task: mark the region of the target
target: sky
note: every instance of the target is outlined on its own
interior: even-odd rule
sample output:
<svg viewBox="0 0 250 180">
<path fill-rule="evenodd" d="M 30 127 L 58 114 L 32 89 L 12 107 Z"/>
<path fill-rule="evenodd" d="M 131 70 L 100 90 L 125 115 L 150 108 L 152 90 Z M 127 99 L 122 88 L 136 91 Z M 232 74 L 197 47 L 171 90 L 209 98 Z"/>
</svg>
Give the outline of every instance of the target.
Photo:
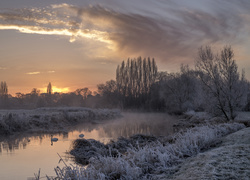
<svg viewBox="0 0 250 180">
<path fill-rule="evenodd" d="M 44 91 L 50 81 L 55 91 L 67 92 L 86 87 L 92 90 L 96 90 L 96 85 L 115 78 L 116 67 L 124 60 L 131 58 L 137 58 L 138 56 L 155 58 L 159 71 L 177 72 L 181 64 L 189 64 L 192 68 L 197 55 L 198 47 L 209 45 L 219 52 L 226 45 L 231 45 L 234 51 L 239 70 L 244 69 L 248 80 L 250 80 L 250 0 L 192 0 L 188 1 L 182 0 L 76 0 L 0 0 L 0 81 L 6 81 L 9 92 L 14 96 L 16 92 L 29 93 L 34 87 Z"/>
</svg>

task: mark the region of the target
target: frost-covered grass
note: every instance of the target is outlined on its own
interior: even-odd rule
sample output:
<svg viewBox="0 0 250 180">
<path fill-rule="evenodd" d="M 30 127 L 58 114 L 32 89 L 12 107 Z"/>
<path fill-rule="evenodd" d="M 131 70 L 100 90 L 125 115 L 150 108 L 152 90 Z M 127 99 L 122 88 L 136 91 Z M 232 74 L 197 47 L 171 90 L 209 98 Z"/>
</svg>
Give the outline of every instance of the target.
<svg viewBox="0 0 250 180">
<path fill-rule="evenodd" d="M 86 122 L 90 122 L 94 120 L 99 120 L 110 119 L 118 117 L 121 115 L 119 110 L 100 109 L 80 108 L 81 107 L 73 108 L 64 107 L 62 108 L 42 108 L 31 110 L 0 110 L 0 135 L 7 135 L 12 134 L 16 132 L 31 131 L 56 131 L 65 130 L 65 127 L 79 123 Z"/>
<path fill-rule="evenodd" d="M 63 179 L 75 179 L 79 180 L 92 179 L 160 179 L 162 176 L 165 179 L 171 177 L 178 169 L 179 164 L 189 157 L 192 157 L 216 144 L 219 138 L 239 130 L 245 127 L 244 125 L 236 123 L 227 123 L 223 124 L 197 127 L 175 134 L 172 138 L 157 138 L 159 139 L 149 138 L 151 140 L 146 143 L 138 142 L 141 139 L 135 138 L 135 142 L 130 139 L 125 139 L 105 145 L 99 142 L 93 141 L 88 141 L 88 143 L 82 143 L 83 148 L 77 146 L 77 152 L 81 154 L 92 153 L 88 160 L 89 164 L 86 168 L 82 166 L 66 166 L 62 169 L 58 168 L 55 170 L 60 172 L 56 178 Z"/>
<path fill-rule="evenodd" d="M 210 179 L 236 179 L 245 180 L 250 179 L 250 137 L 249 139 L 250 133 L 250 128 L 246 128 L 222 138 L 222 143 L 217 147 L 212 149 L 212 150 L 201 153 L 194 157 L 190 158 L 182 164 L 180 170 L 176 173 L 174 175 L 172 179 L 179 180 L 187 179 L 187 180 Z"/>
<path fill-rule="evenodd" d="M 197 126 L 205 125 L 209 125 L 213 124 L 214 125 L 229 122 L 224 117 L 214 116 L 213 115 L 206 112 L 196 112 L 191 110 L 184 113 L 183 114 L 177 122 L 173 125 L 174 129 L 174 132 L 177 132 L 181 130 L 191 128 Z M 250 112 L 237 112 L 237 115 L 235 119 L 230 121 L 231 122 L 241 123 L 248 127 L 250 127 Z"/>
</svg>

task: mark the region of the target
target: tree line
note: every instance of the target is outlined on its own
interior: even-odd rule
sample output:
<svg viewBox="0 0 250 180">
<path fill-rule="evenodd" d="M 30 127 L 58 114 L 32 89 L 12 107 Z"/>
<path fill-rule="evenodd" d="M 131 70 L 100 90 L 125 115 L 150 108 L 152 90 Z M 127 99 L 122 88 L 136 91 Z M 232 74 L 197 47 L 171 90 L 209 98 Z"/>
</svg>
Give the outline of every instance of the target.
<svg viewBox="0 0 250 180">
<path fill-rule="evenodd" d="M 246 79 L 244 70 L 240 73 L 234 57 L 233 49 L 229 46 L 225 46 L 220 52 L 216 52 L 209 46 L 199 48 L 195 62 L 195 68 L 191 69 L 188 65 L 181 65 L 179 71 L 175 73 L 159 72 L 154 58 L 144 58 L 140 57 L 124 61 L 116 68 L 116 80 L 110 80 L 105 83 L 97 85 L 97 92 L 92 92 L 87 88 L 78 89 L 70 93 L 52 93 L 52 84 L 48 83 L 47 93 L 40 93 L 38 89 L 34 88 L 29 94 L 16 93 L 15 97 L 8 95 L 8 90 L 6 82 L 1 82 L 0 95 L 1 99 L 0 104 L 1 108 L 30 108 L 58 106 L 80 106 L 96 108 L 119 108 L 125 110 L 162 111 L 166 111 L 170 113 L 179 114 L 189 110 L 200 111 L 206 111 L 216 115 L 222 115 L 228 120 L 236 118 L 237 111 L 250 110 L 250 96 L 249 83 Z"/>
</svg>

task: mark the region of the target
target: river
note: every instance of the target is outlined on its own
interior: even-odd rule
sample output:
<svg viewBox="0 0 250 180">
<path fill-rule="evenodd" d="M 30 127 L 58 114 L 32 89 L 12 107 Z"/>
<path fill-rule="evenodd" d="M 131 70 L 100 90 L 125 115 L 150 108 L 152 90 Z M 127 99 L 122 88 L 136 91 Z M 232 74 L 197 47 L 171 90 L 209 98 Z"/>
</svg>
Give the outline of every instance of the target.
<svg viewBox="0 0 250 180">
<path fill-rule="evenodd" d="M 59 138 L 57 142 L 51 142 L 51 134 L 36 133 L 28 134 L 27 133 L 17 134 L 7 137 L 0 137 L 0 180 L 14 180 L 31 179 L 35 177 L 33 173 L 38 173 L 40 168 L 40 177 L 51 176 L 55 176 L 54 168 L 57 166 L 63 166 L 62 162 L 58 163 L 60 159 L 58 153 L 68 165 L 75 163 L 71 157 L 67 153 L 70 149 L 73 141 L 78 138 L 80 134 L 84 134 L 84 138 L 98 140 L 107 144 L 111 139 L 114 140 L 121 136 L 128 137 L 134 134 L 167 135 L 173 133 L 173 125 L 176 121 L 176 118 L 175 118 L 163 113 L 123 113 L 123 118 L 113 120 L 99 121 L 95 121 L 92 123 L 85 123 L 72 127 L 67 132 L 59 134 L 53 134 L 53 137 Z"/>
</svg>

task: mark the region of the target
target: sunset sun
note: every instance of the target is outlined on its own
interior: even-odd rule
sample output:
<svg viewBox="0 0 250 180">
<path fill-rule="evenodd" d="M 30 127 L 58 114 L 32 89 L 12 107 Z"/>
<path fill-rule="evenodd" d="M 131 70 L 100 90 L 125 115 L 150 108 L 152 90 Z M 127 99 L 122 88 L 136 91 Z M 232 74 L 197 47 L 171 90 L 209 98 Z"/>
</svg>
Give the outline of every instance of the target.
<svg viewBox="0 0 250 180">
<path fill-rule="evenodd" d="M 61 87 L 53 86 L 53 83 L 52 86 L 52 92 L 55 93 L 68 93 L 70 91 L 68 87 Z M 47 91 L 47 87 L 43 87 L 45 88 L 41 88 L 41 92 L 44 93 L 48 92 Z"/>
<path fill-rule="evenodd" d="M 52 92 L 55 93 L 55 92 L 62 93 L 68 93 L 69 92 L 69 88 L 65 87 L 67 88 L 60 88 L 55 86 L 52 88 Z"/>
</svg>

